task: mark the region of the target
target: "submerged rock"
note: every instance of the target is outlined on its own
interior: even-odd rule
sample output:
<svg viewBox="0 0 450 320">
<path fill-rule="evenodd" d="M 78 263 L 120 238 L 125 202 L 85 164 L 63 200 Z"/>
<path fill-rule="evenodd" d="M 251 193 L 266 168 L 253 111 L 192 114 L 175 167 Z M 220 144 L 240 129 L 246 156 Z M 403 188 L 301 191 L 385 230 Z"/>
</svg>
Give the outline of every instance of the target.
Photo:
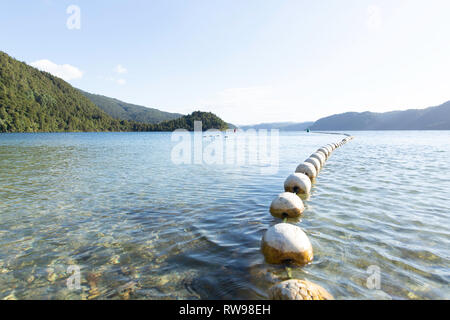
<svg viewBox="0 0 450 320">
<path fill-rule="evenodd" d="M 136 288 L 138 287 L 138 283 L 134 281 L 131 281 L 117 288 L 118 295 L 124 300 L 128 300 L 129 299 L 131 294 L 135 292 Z"/>
<path fill-rule="evenodd" d="M 48 268 L 46 269 L 47 275 L 47 280 L 51 283 L 53 284 L 58 278 L 56 273 L 55 272 L 54 268 Z"/>
<path fill-rule="evenodd" d="M 285 180 L 284 184 L 284 188 L 286 192 L 290 192 L 298 194 L 306 194 L 310 193 L 311 187 L 311 181 L 309 177 L 302 173 L 294 173 L 296 174 L 292 174 Z"/>
<path fill-rule="evenodd" d="M 293 279 L 278 283 L 269 289 L 269 298 L 272 300 L 334 300 L 333 296 L 326 290 L 322 287 L 306 280 L 301 280 Z"/>
<path fill-rule="evenodd" d="M 262 239 L 262 252 L 267 262 L 273 264 L 293 263 L 299 265 L 304 265 L 312 261 L 313 257 L 313 251 L 312 246 L 306 234 L 302 230 L 302 229 L 294 225 L 286 223 L 280 223 L 268 229 Z"/>
<path fill-rule="evenodd" d="M 111 257 L 109 261 L 110 264 L 119 264 L 120 260 L 120 256 L 119 255 L 115 255 Z"/>
<path fill-rule="evenodd" d="M 3 300 L 18 300 L 13 291 L 12 293 L 11 293 L 3 298 Z"/>
<path fill-rule="evenodd" d="M 270 212 L 274 217 L 281 218 L 294 218 L 300 216 L 303 212 L 305 208 L 303 202 L 295 193 L 286 192 L 277 196 L 272 202 L 270 208 Z"/>
</svg>

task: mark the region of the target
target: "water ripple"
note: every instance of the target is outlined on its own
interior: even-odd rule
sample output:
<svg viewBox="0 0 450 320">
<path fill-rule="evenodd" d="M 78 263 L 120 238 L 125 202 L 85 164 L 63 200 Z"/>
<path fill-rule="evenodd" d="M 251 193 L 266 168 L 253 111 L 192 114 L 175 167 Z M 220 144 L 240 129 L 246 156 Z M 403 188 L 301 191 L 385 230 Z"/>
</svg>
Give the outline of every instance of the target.
<svg viewBox="0 0 450 320">
<path fill-rule="evenodd" d="M 283 190 L 284 179 L 306 158 L 320 146 L 334 140 L 335 136 L 300 133 L 280 134 L 280 171 L 271 175 L 261 175 L 260 166 L 240 166 L 174 165 L 170 160 L 170 135 L 161 133 L 0 135 L 0 299 L 12 294 L 20 299 L 121 299 L 128 296 L 134 299 L 266 299 L 269 286 L 288 277 L 284 267 L 265 264 L 260 251 L 260 241 L 265 229 L 281 221 L 269 215 L 268 208 L 273 198 Z M 356 139 L 335 152 L 321 172 L 309 198 L 305 200 L 306 211 L 300 219 L 289 221 L 302 227 L 309 236 L 314 248 L 315 259 L 310 265 L 292 270 L 293 277 L 309 279 L 323 286 L 339 299 L 449 299 L 450 266 L 449 179 L 450 132 L 356 132 Z M 69 291 L 65 285 L 68 265 L 80 265 L 82 279 L 80 291 Z M 381 289 L 375 290 L 367 288 L 368 268 L 374 265 L 380 267 Z"/>
</svg>

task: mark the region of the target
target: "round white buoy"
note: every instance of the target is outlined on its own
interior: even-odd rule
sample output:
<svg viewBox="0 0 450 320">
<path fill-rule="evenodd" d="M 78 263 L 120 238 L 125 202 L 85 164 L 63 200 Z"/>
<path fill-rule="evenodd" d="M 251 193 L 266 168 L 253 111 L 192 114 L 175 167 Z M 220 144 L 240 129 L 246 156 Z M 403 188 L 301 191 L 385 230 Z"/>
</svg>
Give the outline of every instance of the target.
<svg viewBox="0 0 450 320">
<path fill-rule="evenodd" d="M 295 171 L 297 173 L 302 173 L 306 175 L 312 180 L 317 176 L 317 172 L 315 168 L 311 163 L 305 162 L 303 163 L 298 165 Z"/>
<path fill-rule="evenodd" d="M 328 154 L 326 150 L 317 150 L 316 153 L 319 153 L 323 155 L 326 161 L 328 158 Z"/>
<path fill-rule="evenodd" d="M 286 192 L 291 192 L 297 194 L 306 194 L 310 193 L 311 187 L 311 181 L 309 177 L 302 173 L 294 173 L 296 174 L 292 174 L 285 180 L 284 184 L 284 188 Z"/>
<path fill-rule="evenodd" d="M 332 147 L 330 145 L 327 145 L 323 147 L 325 148 L 329 151 L 329 155 L 330 157 L 333 151 Z"/>
<path fill-rule="evenodd" d="M 291 279 L 286 281 L 281 282 L 273 286 L 269 290 L 269 299 L 274 300 L 334 300 L 333 296 L 325 289 L 322 287 L 306 280 Z"/>
<path fill-rule="evenodd" d="M 272 201 L 270 208 L 270 213 L 275 217 L 283 219 L 284 218 L 294 218 L 298 217 L 302 214 L 305 209 L 303 202 L 295 193 L 286 192 L 281 194 L 276 198 Z"/>
<path fill-rule="evenodd" d="M 315 158 L 319 160 L 321 165 L 321 167 L 322 169 L 326 161 L 326 159 L 325 155 L 321 152 L 317 152 L 313 154 L 309 157 L 311 158 Z"/>
<path fill-rule="evenodd" d="M 316 151 L 318 152 L 322 152 L 325 156 L 327 160 L 329 156 L 329 150 L 325 148 L 321 147 L 323 148 L 320 148 Z"/>
<path fill-rule="evenodd" d="M 321 169 L 321 165 L 320 161 L 316 158 L 313 158 L 311 157 L 307 159 L 306 158 L 305 162 L 310 163 L 314 166 L 317 172 L 317 174 L 319 173 Z"/>
<path fill-rule="evenodd" d="M 271 264 L 276 264 L 291 263 L 299 265 L 303 265 L 307 264 L 313 260 L 313 248 L 306 234 L 297 226 L 286 223 L 281 223 L 269 228 L 263 236 L 262 241 L 262 252 L 267 262 Z"/>
</svg>

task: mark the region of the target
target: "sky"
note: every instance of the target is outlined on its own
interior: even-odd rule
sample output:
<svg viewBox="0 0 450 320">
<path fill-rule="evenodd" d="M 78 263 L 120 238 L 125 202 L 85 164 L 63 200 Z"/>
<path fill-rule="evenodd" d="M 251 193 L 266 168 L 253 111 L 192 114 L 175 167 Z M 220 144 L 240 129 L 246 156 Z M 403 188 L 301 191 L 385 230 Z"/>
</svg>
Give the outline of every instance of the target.
<svg viewBox="0 0 450 320">
<path fill-rule="evenodd" d="M 348 111 L 366 111 L 381 112 L 438 105 L 450 99 L 450 0 L 324 0 L 318 1 L 280 0 L 97 0 L 93 1 L 37 0 L 10 1 L 0 0 L 0 49 L 19 60 L 61 77 L 76 87 L 89 92 L 109 96 L 131 103 L 185 114 L 198 110 L 214 112 L 226 121 L 239 125 L 269 122 L 291 121 L 296 122 L 313 121 L 325 116 Z"/>
</svg>

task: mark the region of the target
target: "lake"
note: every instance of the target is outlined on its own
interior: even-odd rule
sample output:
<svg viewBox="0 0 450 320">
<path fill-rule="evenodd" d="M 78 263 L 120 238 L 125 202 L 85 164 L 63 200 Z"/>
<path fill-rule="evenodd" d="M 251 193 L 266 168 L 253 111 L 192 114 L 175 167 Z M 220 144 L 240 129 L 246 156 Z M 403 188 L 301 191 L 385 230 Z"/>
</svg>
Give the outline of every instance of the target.
<svg viewBox="0 0 450 320">
<path fill-rule="evenodd" d="M 169 133 L 66 133 L 44 134 L 0 134 L 0 298 L 35 299 L 266 299 L 268 287 L 288 277 L 286 267 L 266 264 L 260 250 L 261 238 L 266 229 L 280 221 L 269 214 L 269 205 L 276 195 L 282 192 L 284 179 L 295 170 L 296 166 L 323 145 L 341 140 L 344 136 L 301 132 L 280 132 L 278 171 L 262 173 L 263 164 L 175 164 L 170 155 L 175 143 Z M 292 278 L 307 279 L 324 287 L 337 299 L 450 299 L 450 131 L 384 131 L 380 132 L 351 132 L 355 139 L 333 153 L 314 185 L 309 199 L 305 201 L 306 210 L 300 220 L 292 221 L 308 234 L 314 249 L 314 261 L 305 267 L 291 267 Z M 80 272 L 80 287 L 67 286 L 71 266 Z M 205 136 L 202 141 L 206 144 L 215 137 Z"/>
</svg>

